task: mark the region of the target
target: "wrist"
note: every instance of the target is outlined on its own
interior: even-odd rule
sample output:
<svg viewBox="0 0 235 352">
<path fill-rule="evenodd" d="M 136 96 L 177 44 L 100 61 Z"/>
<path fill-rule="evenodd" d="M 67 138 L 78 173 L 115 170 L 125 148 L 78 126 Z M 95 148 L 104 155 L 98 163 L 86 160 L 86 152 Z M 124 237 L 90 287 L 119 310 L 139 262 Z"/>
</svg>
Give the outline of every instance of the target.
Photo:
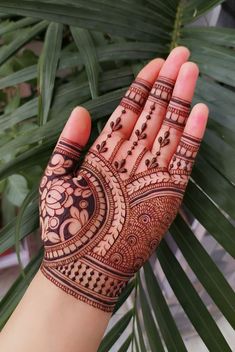
<svg viewBox="0 0 235 352">
<path fill-rule="evenodd" d="M 118 300 L 119 296 L 130 279 L 133 275 L 133 273 L 125 274 L 117 268 L 112 267 L 100 259 L 96 258 L 92 252 L 92 255 L 88 254 L 78 259 L 73 258 L 71 261 L 63 262 L 56 264 L 45 259 L 44 260 L 40 268 L 45 277 L 55 284 L 58 287 L 70 295 L 94 307 L 107 312 L 112 312 Z"/>
</svg>

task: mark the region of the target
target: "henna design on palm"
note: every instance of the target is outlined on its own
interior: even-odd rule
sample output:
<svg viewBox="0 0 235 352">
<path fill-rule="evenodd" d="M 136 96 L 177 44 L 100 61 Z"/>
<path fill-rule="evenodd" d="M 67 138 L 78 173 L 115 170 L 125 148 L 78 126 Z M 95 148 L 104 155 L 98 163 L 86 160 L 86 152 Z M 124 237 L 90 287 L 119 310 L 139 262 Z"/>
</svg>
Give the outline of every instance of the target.
<svg viewBox="0 0 235 352">
<path fill-rule="evenodd" d="M 81 146 L 61 137 L 48 164 L 40 185 L 40 223 L 45 250 L 44 258 L 41 269 L 46 277 L 69 294 L 93 306 L 106 311 L 112 311 L 120 293 L 131 278 L 144 263 L 155 249 L 177 214 L 201 140 L 183 132 L 168 168 L 160 168 L 157 159 L 163 149 L 171 143 L 171 129 L 176 128 L 182 131 L 188 117 L 190 102 L 172 96 L 174 84 L 172 80 L 161 76 L 151 88 L 149 83 L 140 78 L 135 80 L 120 103 L 122 109 L 120 115 L 110 122 L 110 130 L 100 143 L 95 143 L 86 156 L 79 170 L 75 172 L 77 162 L 81 152 Z M 106 156 L 108 149 L 107 142 L 121 132 L 124 118 L 128 118 L 128 110 L 140 115 L 147 98 L 151 101 L 150 110 L 146 114 L 146 118 L 140 129 L 135 130 L 136 139 L 126 153 L 126 157 L 120 159 Z M 138 156 L 135 149 L 139 142 L 147 137 L 148 123 L 157 104 L 166 107 L 166 116 L 163 123 L 169 128 L 158 138 L 159 148 L 156 154 L 145 160 L 145 169 L 140 172 L 136 172 L 141 161 L 149 151 L 145 147 Z M 136 163 L 131 171 L 128 166 L 128 159 L 136 156 Z M 117 154 L 121 143 L 119 143 L 113 149 Z"/>
</svg>

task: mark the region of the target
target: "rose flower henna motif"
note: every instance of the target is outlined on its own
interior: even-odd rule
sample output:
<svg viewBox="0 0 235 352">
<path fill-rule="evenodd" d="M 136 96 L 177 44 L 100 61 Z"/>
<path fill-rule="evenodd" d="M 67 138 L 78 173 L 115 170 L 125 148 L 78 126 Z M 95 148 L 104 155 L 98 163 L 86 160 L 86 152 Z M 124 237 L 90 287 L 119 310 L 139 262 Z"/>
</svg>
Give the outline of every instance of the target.
<svg viewBox="0 0 235 352">
<path fill-rule="evenodd" d="M 87 154 L 81 167 L 77 170 L 77 163 L 82 149 L 80 145 L 62 136 L 59 140 L 43 176 L 40 186 L 40 221 L 42 238 L 45 248 L 45 254 L 41 269 L 43 273 L 49 280 L 69 294 L 93 306 L 106 311 L 112 311 L 123 288 L 154 251 L 177 214 L 200 143 L 200 138 L 188 132 L 186 122 L 189 115 L 191 94 L 186 100 L 185 95 L 176 97 L 178 87 L 174 77 L 159 75 L 155 81 L 151 82 L 138 76 L 127 92 L 108 122 L 104 130 Z M 153 142 L 153 148 L 148 148 L 147 140 L 157 120 L 161 120 Z M 132 134 L 125 141 L 124 132 L 129 118 L 134 121 Z M 167 162 L 164 153 L 171 156 Z"/>
</svg>

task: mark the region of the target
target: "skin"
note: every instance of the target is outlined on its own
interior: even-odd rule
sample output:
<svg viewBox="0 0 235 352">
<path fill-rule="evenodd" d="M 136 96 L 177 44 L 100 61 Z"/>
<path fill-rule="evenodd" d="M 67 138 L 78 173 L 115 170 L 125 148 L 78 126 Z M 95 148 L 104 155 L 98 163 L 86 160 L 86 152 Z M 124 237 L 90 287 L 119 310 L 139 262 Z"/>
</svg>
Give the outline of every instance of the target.
<svg viewBox="0 0 235 352">
<path fill-rule="evenodd" d="M 93 352 L 97 350 L 110 318 L 111 314 L 93 307 L 74 298 L 58 288 L 43 276 L 41 272 L 38 272 L 12 315 L 0 335 L 0 350 L 7 352 L 27 352 L 32 351 L 37 352 L 41 351 L 48 352 Z M 189 53 L 188 48 L 178 47 L 172 51 L 166 61 L 159 59 L 151 60 L 140 72 L 138 77 L 147 80 L 153 84 L 159 75 L 176 80 L 174 91 L 173 95 L 189 101 L 192 99 L 199 71 L 196 64 L 188 61 Z M 91 120 L 88 111 L 82 107 L 77 107 L 73 111 L 61 135 L 82 146 L 86 145 L 90 134 Z M 208 108 L 203 104 L 197 104 L 193 108 L 187 121 L 184 131 L 194 137 L 201 139 L 204 134 L 208 116 Z M 142 125 L 144 117 L 144 112 L 138 116 L 130 111 L 123 122 L 123 127 L 121 131 L 121 137 L 126 139 L 116 156 L 117 160 L 125 156 L 129 146 L 134 139 L 134 130 Z M 151 120 L 147 139 L 143 142 L 150 149 L 149 156 L 156 151 L 157 141 L 165 114 L 165 109 L 159 106 L 155 112 L 157 119 Z M 178 145 L 182 133 L 175 130 L 173 142 L 166 146 L 160 157 L 160 163 L 164 166 L 168 165 Z M 104 128 L 104 133 L 108 132 L 110 121 L 115 121 L 120 107 L 117 107 Z M 135 155 L 128 160 L 130 168 L 135 164 L 136 158 Z M 145 165 L 140 163 L 138 171 L 144 170 Z M 95 144 L 100 143 L 103 138 L 102 133 Z M 117 141 L 113 137 L 112 142 L 113 148 Z"/>
</svg>

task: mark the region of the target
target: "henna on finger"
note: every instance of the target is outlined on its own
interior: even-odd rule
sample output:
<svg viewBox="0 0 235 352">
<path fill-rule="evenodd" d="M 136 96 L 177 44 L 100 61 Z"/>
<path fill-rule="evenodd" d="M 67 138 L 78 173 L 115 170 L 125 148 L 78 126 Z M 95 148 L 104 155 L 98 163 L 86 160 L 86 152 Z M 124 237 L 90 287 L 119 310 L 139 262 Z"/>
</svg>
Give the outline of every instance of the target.
<svg viewBox="0 0 235 352">
<path fill-rule="evenodd" d="M 172 96 L 170 103 L 167 110 L 166 116 L 164 120 L 163 125 L 169 126 L 169 128 L 177 129 L 181 132 L 182 132 L 186 124 L 190 111 L 191 105 L 190 101 L 174 96 Z"/>
<path fill-rule="evenodd" d="M 142 110 L 151 88 L 151 84 L 145 80 L 137 77 L 128 89 L 121 101 L 119 105 L 122 108 L 118 117 L 114 120 L 109 123 L 109 132 L 106 133 L 106 137 L 99 143 L 96 144 L 96 148 L 99 153 L 107 154 L 108 150 L 108 141 L 110 141 L 113 135 L 117 131 L 122 132 L 123 125 L 122 124 L 123 118 L 128 118 L 128 111 L 132 111 L 138 116 Z"/>
<path fill-rule="evenodd" d="M 169 166 L 170 173 L 172 174 L 187 175 L 187 176 L 191 174 L 192 169 L 194 161 L 200 146 L 201 140 L 184 132 L 182 136 L 176 152 L 173 157 Z"/>
<path fill-rule="evenodd" d="M 169 172 L 153 173 L 149 170 L 142 174 L 130 176 L 126 182 L 121 181 L 120 174 L 111 163 L 95 150 L 90 150 L 79 170 L 77 177 L 67 175 L 60 177 L 53 172 L 50 176 L 45 176 L 40 188 L 40 225 L 45 248 L 45 254 L 41 269 L 45 276 L 55 284 L 69 294 L 93 306 L 106 311 L 112 311 L 119 295 L 129 280 L 146 260 L 159 243 L 166 230 L 175 216 L 183 196 L 183 186 L 172 181 Z M 67 151 L 63 150 L 61 157 L 65 157 Z"/>
<path fill-rule="evenodd" d="M 166 108 L 171 98 L 175 83 L 175 81 L 167 77 L 163 76 L 159 76 L 155 83 L 154 84 L 149 95 L 149 100 L 154 103 L 156 103 Z"/>
<path fill-rule="evenodd" d="M 149 123 L 153 118 L 154 112 L 156 109 L 156 107 L 161 107 L 160 111 L 158 110 L 156 115 L 154 116 L 154 120 L 159 119 L 157 120 L 161 121 L 164 115 L 166 109 L 171 97 L 174 86 L 174 81 L 168 77 L 159 76 L 155 82 L 152 88 L 147 101 L 145 105 L 148 106 L 148 111 L 143 110 L 142 114 L 139 119 L 142 123 L 138 128 L 134 129 L 134 139 L 131 147 L 127 150 L 126 155 L 120 162 L 116 162 L 116 166 L 120 163 L 125 164 L 128 157 L 131 156 L 140 142 L 144 144 L 143 141 L 147 140 L 148 134 L 153 132 L 148 130 Z M 129 168 L 125 168 L 125 172 L 127 172 Z M 137 125 L 139 124 L 137 121 Z"/>
<path fill-rule="evenodd" d="M 154 156 L 150 159 L 147 159 L 145 162 L 148 169 L 153 168 L 163 167 L 167 165 L 170 160 L 179 141 L 183 130 L 186 124 L 190 111 L 190 107 L 191 105 L 189 101 L 182 99 L 178 97 L 172 96 L 170 103 L 167 109 L 166 115 L 162 125 L 162 127 L 154 144 L 153 148 L 153 152 Z M 164 158 L 164 163 L 162 162 Z"/>
<path fill-rule="evenodd" d="M 120 103 L 121 106 L 125 109 L 133 111 L 135 114 L 139 115 L 142 110 L 148 96 L 150 90 L 152 86 L 150 83 L 143 79 L 137 77 L 133 83 L 131 85 L 125 94 Z"/>
<path fill-rule="evenodd" d="M 73 171 L 80 152 L 80 146 L 68 140 L 61 138 L 46 169 L 40 184 L 40 219 L 41 235 L 45 248 L 41 271 L 50 281 L 70 295 L 96 308 L 109 312 L 113 310 L 120 294 L 128 282 L 154 251 L 177 214 L 200 142 L 200 140 L 184 132 L 168 169 L 152 166 L 140 173 L 135 173 L 146 152 L 144 145 L 138 155 L 134 166 L 125 179 L 121 177 L 126 171 L 126 160 L 113 162 L 105 157 L 105 151 L 101 151 L 106 145 L 90 149 L 76 175 Z M 161 147 L 161 151 L 169 145 L 170 134 L 166 133 L 158 142 Z M 121 129 L 122 122 L 118 117 L 111 127 L 115 133 Z M 145 127 L 139 134 L 145 133 Z"/>
<path fill-rule="evenodd" d="M 75 170 L 76 166 L 77 166 L 77 162 L 79 159 L 83 148 L 77 143 L 73 142 L 66 138 L 62 137 L 61 136 L 52 154 L 45 172 L 45 176 L 49 176 L 56 175 L 60 176 L 68 174 Z"/>
</svg>

